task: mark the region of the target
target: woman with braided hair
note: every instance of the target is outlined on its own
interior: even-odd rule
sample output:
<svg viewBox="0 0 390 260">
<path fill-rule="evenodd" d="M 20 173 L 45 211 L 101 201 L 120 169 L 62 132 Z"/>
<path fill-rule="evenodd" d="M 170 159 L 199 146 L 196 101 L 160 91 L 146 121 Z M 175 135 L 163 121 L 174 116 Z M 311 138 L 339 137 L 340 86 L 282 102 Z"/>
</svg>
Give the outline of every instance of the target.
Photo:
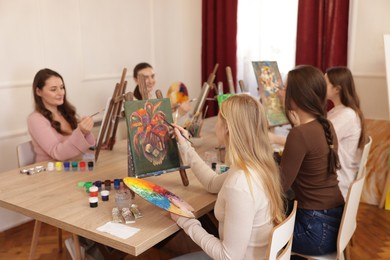
<svg viewBox="0 0 390 260">
<path fill-rule="evenodd" d="M 340 222 L 344 206 L 344 199 L 338 186 L 337 171 L 340 167 L 337 152 L 337 138 L 332 124 L 326 117 L 326 104 L 327 86 L 322 72 L 313 66 L 301 65 L 292 70 L 288 73 L 285 97 L 285 110 L 290 122 L 293 126 L 286 139 L 280 165 L 281 171 L 283 188 L 286 193 L 291 188 L 298 203 L 298 207 L 295 225 L 292 251 L 308 255 L 320 255 L 336 251 L 336 244 Z M 270 134 L 271 142 L 278 142 L 278 136 Z"/>
</svg>

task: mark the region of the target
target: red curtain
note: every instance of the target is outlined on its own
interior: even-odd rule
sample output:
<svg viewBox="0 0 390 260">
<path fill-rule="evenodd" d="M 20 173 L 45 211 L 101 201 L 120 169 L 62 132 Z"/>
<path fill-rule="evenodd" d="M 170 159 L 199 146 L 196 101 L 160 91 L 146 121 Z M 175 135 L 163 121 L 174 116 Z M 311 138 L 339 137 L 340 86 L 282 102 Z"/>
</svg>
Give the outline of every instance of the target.
<svg viewBox="0 0 390 260">
<path fill-rule="evenodd" d="M 215 83 L 222 81 L 224 88 L 224 93 L 228 92 L 228 87 L 226 75 L 226 66 L 230 66 L 232 71 L 233 78 L 233 82 L 236 82 L 236 45 L 237 23 L 237 8 L 238 0 L 202 0 L 202 82 L 206 82 L 216 63 L 218 63 L 219 67 L 216 74 Z M 212 116 L 218 114 L 218 106 L 216 101 L 207 101 L 205 106 L 208 106 L 207 116 Z M 209 98 L 214 98 L 216 92 L 210 90 Z"/>
<path fill-rule="evenodd" d="M 349 0 L 299 0 L 298 13 L 297 39 L 296 56 L 296 65 L 305 64 L 313 65 L 325 72 L 327 68 L 334 66 L 347 66 L 347 60 L 348 27 L 349 13 Z"/>
</svg>

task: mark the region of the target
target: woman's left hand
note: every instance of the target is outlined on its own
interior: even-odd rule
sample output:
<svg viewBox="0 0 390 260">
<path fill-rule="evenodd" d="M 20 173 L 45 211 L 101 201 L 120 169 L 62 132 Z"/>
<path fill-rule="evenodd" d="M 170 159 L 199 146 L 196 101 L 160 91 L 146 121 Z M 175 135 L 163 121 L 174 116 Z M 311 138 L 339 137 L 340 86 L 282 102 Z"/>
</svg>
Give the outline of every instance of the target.
<svg viewBox="0 0 390 260">
<path fill-rule="evenodd" d="M 175 221 L 176 223 L 177 221 L 181 216 L 173 213 L 171 211 L 170 214 L 171 219 Z"/>
</svg>

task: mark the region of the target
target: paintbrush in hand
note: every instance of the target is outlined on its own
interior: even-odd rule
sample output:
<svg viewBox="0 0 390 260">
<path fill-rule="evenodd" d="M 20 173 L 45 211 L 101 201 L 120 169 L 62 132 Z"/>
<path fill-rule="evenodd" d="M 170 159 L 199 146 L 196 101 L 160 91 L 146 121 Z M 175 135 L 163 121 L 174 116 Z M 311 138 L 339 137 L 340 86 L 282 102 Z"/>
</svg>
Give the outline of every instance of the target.
<svg viewBox="0 0 390 260">
<path fill-rule="evenodd" d="M 95 113 L 90 115 L 89 117 L 93 117 L 100 113 L 104 111 L 106 109 L 103 109 Z"/>
<path fill-rule="evenodd" d="M 176 127 L 170 123 L 164 118 L 163 117 L 164 122 L 168 124 L 168 125 L 174 129 Z M 184 134 L 180 132 L 183 138 L 184 138 L 189 142 L 192 144 L 194 144 L 185 136 L 184 135 Z"/>
</svg>

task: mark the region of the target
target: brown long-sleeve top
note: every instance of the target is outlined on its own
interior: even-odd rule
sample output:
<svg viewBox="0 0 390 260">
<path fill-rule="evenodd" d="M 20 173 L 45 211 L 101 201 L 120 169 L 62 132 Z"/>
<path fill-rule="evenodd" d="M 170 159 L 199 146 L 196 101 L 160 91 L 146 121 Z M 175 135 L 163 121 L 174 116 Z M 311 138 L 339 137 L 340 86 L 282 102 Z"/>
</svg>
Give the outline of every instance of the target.
<svg viewBox="0 0 390 260">
<path fill-rule="evenodd" d="M 286 191 L 291 187 L 295 194 L 299 208 L 314 210 L 323 210 L 337 207 L 344 204 L 344 200 L 338 185 L 337 173 L 327 173 L 328 163 L 329 147 L 327 143 L 322 125 L 316 120 L 308 123 L 292 128 L 287 138 L 281 161 L 281 169 L 284 191 Z M 334 145 L 337 151 L 337 138 L 332 125 L 331 128 Z"/>
</svg>

